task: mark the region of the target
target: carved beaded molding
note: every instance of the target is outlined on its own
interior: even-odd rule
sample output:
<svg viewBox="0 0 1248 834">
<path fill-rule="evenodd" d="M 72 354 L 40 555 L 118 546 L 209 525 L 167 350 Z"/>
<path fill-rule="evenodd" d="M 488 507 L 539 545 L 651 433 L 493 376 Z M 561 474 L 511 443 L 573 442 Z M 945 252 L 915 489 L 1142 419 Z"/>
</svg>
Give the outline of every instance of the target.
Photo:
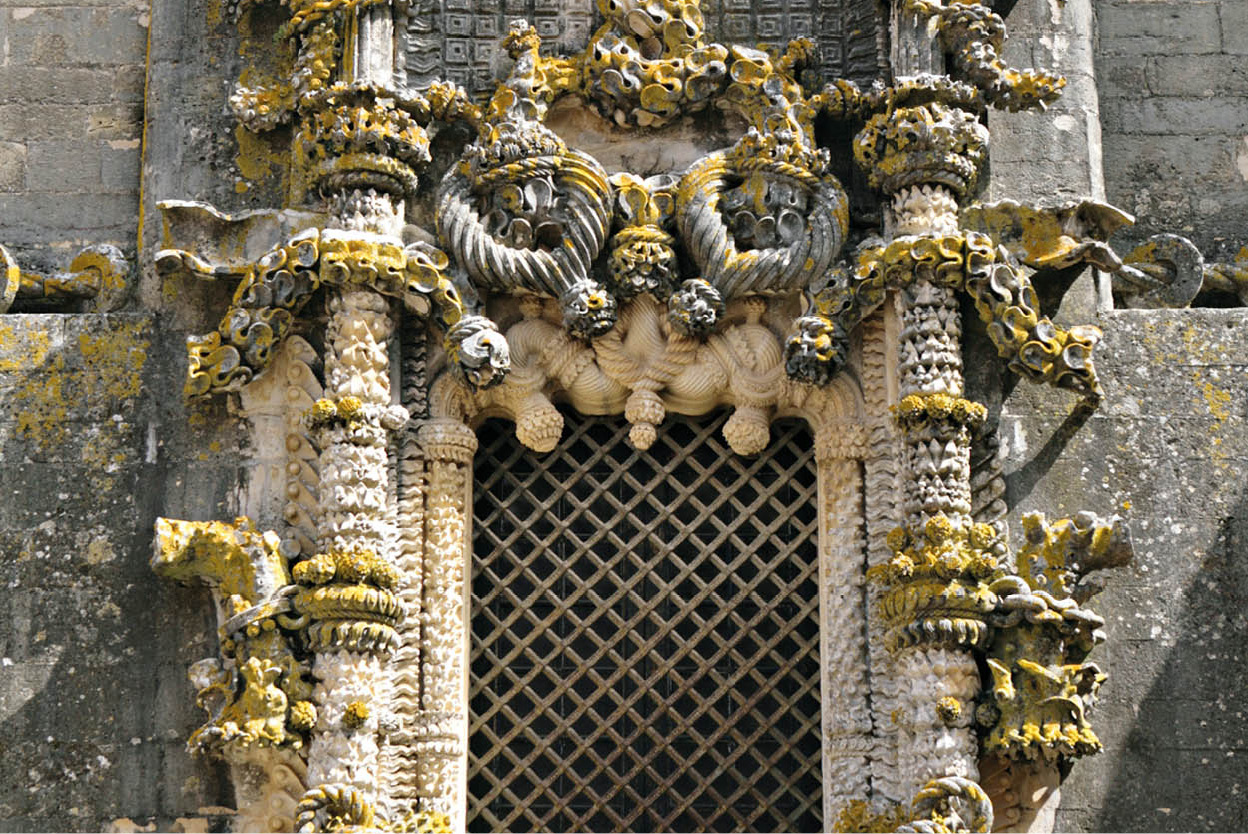
<svg viewBox="0 0 1248 834">
<path fill-rule="evenodd" d="M 998 54 L 1006 32 L 999 16 L 968 0 L 898 0 L 897 14 L 928 19 L 949 74 L 902 76 L 864 91 L 846 78 L 817 83 L 813 43 L 800 38 L 775 51 L 709 41 L 697 0 L 599 0 L 602 24 L 579 54 L 546 55 L 536 29 L 518 20 L 501 42 L 512 68 L 485 101 L 444 80 L 409 90 L 394 43 L 409 10 L 386 0 L 291 0 L 278 37 L 292 48 L 284 76 L 271 85 L 237 86 L 229 104 L 246 130 L 292 126 L 290 164 L 307 204 L 231 217 L 203 204 L 164 202 L 168 239 L 155 264 L 162 273 L 237 280 L 234 299 L 214 331 L 188 337 L 188 397 L 238 391 L 261 455 L 283 465 L 285 483 L 250 485 L 241 502 L 254 521 L 159 521 L 153 568 L 166 577 L 207 581 L 217 598 L 222 653 L 190 671 L 209 719 L 188 744 L 232 764 L 243 829 L 463 830 L 468 726 L 465 591 L 475 421 L 496 414 L 514 420 L 519 441 L 539 453 L 554 449 L 564 428 L 558 402 L 587 414 L 625 414 L 634 446 L 648 448 L 667 414 L 733 409 L 722 432 L 735 454 L 759 454 L 775 417 L 801 415 L 813 428 L 819 482 L 824 818 L 828 830 L 989 831 L 996 803 L 1023 777 L 1057 780 L 1060 762 L 1100 748 L 1086 713 L 1104 676 L 1085 656 L 1103 637 L 1084 574 L 1131 558 L 1121 521 L 1024 519 L 1027 547 L 1014 559 L 1004 533 L 998 470 L 972 468 L 972 438 L 983 431 L 985 407 L 964 398 L 960 298 L 967 295 L 1010 371 L 1098 400 L 1094 327 L 1060 328 L 1040 314 L 1031 277 L 1048 266 L 1112 260 L 1103 239 L 1123 215 L 1098 204 L 1053 209 L 973 203 L 988 141 L 984 107 L 1041 108 L 1060 93 L 1062 78 L 1005 66 Z M 647 142 L 665 142 L 663 128 L 699 112 L 730 114 L 736 140 L 672 172 L 613 171 L 559 135 L 556 104 Z M 433 196 L 431 229 L 405 224 L 430 158 L 431 135 L 456 123 L 472 133 Z M 832 172 L 832 153 L 854 157 L 886 205 L 884 225 L 867 235 L 850 229 L 851 198 Z M 852 148 L 822 148 L 816 126 L 827 120 L 854 128 Z M 267 253 L 255 261 L 230 259 L 226 237 Z"/>
</svg>

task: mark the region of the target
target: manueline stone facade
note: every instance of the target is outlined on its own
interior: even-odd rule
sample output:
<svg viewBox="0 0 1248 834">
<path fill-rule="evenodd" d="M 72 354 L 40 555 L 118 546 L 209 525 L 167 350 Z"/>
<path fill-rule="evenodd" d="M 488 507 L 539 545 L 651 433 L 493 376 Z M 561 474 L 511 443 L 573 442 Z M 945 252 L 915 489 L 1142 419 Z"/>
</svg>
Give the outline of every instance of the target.
<svg viewBox="0 0 1248 834">
<path fill-rule="evenodd" d="M 339 307 L 313 300 L 268 370 L 239 392 L 187 400 L 187 335 L 210 333 L 230 304 L 238 275 L 207 282 L 156 267 L 158 250 L 215 241 L 210 253 L 254 260 L 310 223 L 290 154 L 292 127 L 249 131 L 230 109 L 236 82 L 278 72 L 284 7 L 245 3 L 241 27 L 232 4 L 194 1 L 0 4 L 0 243 L 30 280 L 72 288 L 17 300 L 0 318 L 0 609 L 9 614 L 0 628 L 0 830 L 231 830 L 257 781 L 273 808 L 252 804 L 244 825 L 289 824 L 310 777 L 352 761 L 342 743 L 379 772 L 320 779 L 322 783 L 386 781 L 397 768 L 426 780 L 410 790 L 427 801 L 440 753 L 372 754 L 353 727 L 307 731 L 308 749 L 263 762 L 268 781 L 241 775 L 248 763 L 189 753 L 186 742 L 204 721 L 186 668 L 220 653 L 213 596 L 203 585 L 164 580 L 150 569 L 157 518 L 223 522 L 244 514 L 308 545 L 290 564 L 343 547 L 362 511 L 342 511 L 342 530 L 294 521 L 289 505 L 310 506 L 289 468 L 293 455 L 324 474 L 334 467 L 335 424 L 301 422 L 316 399 L 374 398 L 391 453 L 375 460 L 389 532 L 378 539 L 404 563 L 401 485 L 408 429 L 390 428 L 382 406 L 402 402 L 413 414 L 411 443 L 446 499 L 423 547 L 427 566 L 454 563 L 473 440 L 423 420 L 408 391 L 419 386 L 436 418 L 455 397 L 411 383 L 410 337 L 369 324 L 392 368 L 369 377 L 380 387 L 360 394 L 348 373 L 331 392 Z M 1089 197 L 1136 216 L 1109 240 L 1120 257 L 1160 232 L 1188 237 L 1205 256 L 1205 286 L 1188 308 L 1137 309 L 1120 279 L 1082 267 L 1050 271 L 1037 288 L 1041 309 L 1061 328 L 1095 323 L 1105 334 L 1094 355 L 1105 399 L 1091 412 L 1073 392 L 1032 385 L 1007 369 L 969 299 L 960 299 L 965 398 L 984 404 L 999 446 L 978 437 L 968 451 L 975 520 L 1004 517 L 1015 551 L 1023 546 L 1022 514 L 1121 516 L 1131 532 L 1134 560 L 1102 577 L 1106 589 L 1091 601 L 1109 637 L 1090 658 L 1108 675 L 1090 719 L 1105 750 L 1073 762 L 1056 798 L 1022 797 L 1022 777 L 979 769 L 1001 829 L 1040 806 L 1031 830 L 1244 830 L 1248 768 L 1244 728 L 1248 495 L 1248 281 L 1236 258 L 1248 240 L 1248 6 L 1242 0 L 1019 0 L 1008 9 L 1007 64 L 1051 68 L 1067 77 L 1064 95 L 1044 112 L 989 111 L 990 151 L 980 197 L 1050 205 Z M 499 45 L 513 17 L 534 21 L 546 55 L 577 52 L 603 20 L 592 4 L 511 3 L 493 24 L 451 2 L 412 4 L 404 71 L 461 82 L 481 105 L 514 63 Z M 819 9 L 821 72 L 867 84 L 891 64 L 897 76 L 940 69 L 913 23 L 853 17 L 871 4 L 701 4 L 710 40 L 751 44 L 799 35 L 805 6 Z M 674 172 L 741 137 L 745 122 L 694 115 L 666 129 L 625 129 L 563 100 L 544 118 L 571 147 L 591 152 L 609 171 Z M 436 244 L 436 192 L 474 133 L 462 124 L 431 133 L 430 162 L 409 200 L 402 241 Z M 855 245 L 891 211 L 844 151 L 831 162 L 849 201 L 848 236 Z M 820 478 L 850 490 L 870 442 L 832 422 L 824 435 Z M 203 201 L 228 214 L 289 207 L 244 231 L 157 209 L 166 200 Z M 859 523 L 870 555 L 886 534 L 845 500 L 827 511 L 832 552 L 858 547 L 836 531 Z M 509 336 L 514 377 L 527 349 L 508 329 L 532 308 L 490 292 L 487 312 Z M 871 332 L 887 343 L 884 319 L 866 321 L 845 349 L 855 382 L 869 378 Z M 793 294 L 765 315 L 779 345 L 806 301 Z M 398 740 L 408 728 L 375 705 L 358 726 Z M 480 413 L 524 423 L 517 403 L 485 393 Z M 307 695 L 306 702 L 347 714 L 368 695 Z M 855 130 L 819 121 L 819 146 L 847 149 Z M 643 442 L 654 401 L 619 406 Z M 727 322 L 758 325 L 758 310 L 728 299 Z M 428 328 L 430 380 L 440 372 L 442 329 Z M 85 248 L 112 245 L 124 261 L 74 261 Z M 326 637 L 315 662 L 328 669 L 348 654 Z M 969 720 L 950 720 L 948 738 L 975 744 Z M 882 476 L 862 462 L 867 508 Z M 542 391 L 576 401 L 576 386 L 550 383 Z M 382 672 L 356 669 L 339 680 L 387 680 Z M 439 694 L 463 683 L 452 676 L 423 684 Z M 869 582 L 850 576 L 865 615 Z M 847 403 L 833 381 L 826 414 Z M 747 428 L 726 439 L 734 450 L 753 440 Z M 717 401 L 747 410 L 735 389 Z M 880 635 L 853 625 L 865 647 Z M 874 785 L 891 774 L 877 763 Z"/>
</svg>

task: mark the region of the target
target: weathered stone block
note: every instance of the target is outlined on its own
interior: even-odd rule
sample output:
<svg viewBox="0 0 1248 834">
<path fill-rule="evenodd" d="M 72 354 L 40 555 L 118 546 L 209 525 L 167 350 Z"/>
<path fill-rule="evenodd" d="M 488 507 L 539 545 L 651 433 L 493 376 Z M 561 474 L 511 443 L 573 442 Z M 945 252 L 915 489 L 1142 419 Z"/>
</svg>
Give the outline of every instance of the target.
<svg viewBox="0 0 1248 834">
<path fill-rule="evenodd" d="M 1232 55 L 1248 55 L 1248 5 L 1238 0 L 1223 0 L 1220 10 L 1221 16 L 1223 37 L 1222 41 L 1223 51 Z"/>
<path fill-rule="evenodd" d="M 10 59 L 13 63 L 63 68 L 68 65 L 111 65 L 128 63 L 134 54 L 142 54 L 146 46 L 146 27 L 142 25 L 140 10 L 127 6 L 101 7 L 74 6 L 24 7 L 9 10 Z"/>
<path fill-rule="evenodd" d="M 12 142 L 0 142 L 0 192 L 19 192 L 25 189 L 27 149 L 24 144 Z"/>
<path fill-rule="evenodd" d="M 140 177 L 141 159 L 139 140 L 113 140 L 102 150 L 101 167 L 101 183 L 105 191 L 137 193 L 137 186 Z"/>
<path fill-rule="evenodd" d="M 113 194 L 82 193 L 71 196 L 42 194 L 0 195 L 0 213 L 6 220 L 6 244 L 47 244 L 58 239 L 69 249 L 76 245 L 80 248 L 90 243 L 113 243 L 119 245 L 133 245 L 134 230 L 138 215 L 138 198 L 132 194 Z M 83 235 L 92 232 L 90 241 Z"/>
<path fill-rule="evenodd" d="M 1222 96 L 1215 102 L 1176 97 L 1159 97 L 1119 101 L 1117 122 L 1111 125 L 1122 132 L 1147 134 L 1172 135 L 1177 133 L 1201 135 L 1224 135 L 1243 131 L 1248 112 L 1248 97 Z"/>
<path fill-rule="evenodd" d="M 1097 4 L 1097 10 L 1102 49 L 1110 53 L 1174 54 L 1179 53 L 1216 53 L 1221 42 L 1221 29 L 1218 0 L 1119 0 L 1115 2 Z"/>
<path fill-rule="evenodd" d="M 1185 96 L 1207 98 L 1218 96 L 1248 96 L 1248 66 L 1243 59 L 1232 55 L 1173 55 L 1153 57 L 1148 63 L 1148 90 L 1158 95 L 1169 96 Z"/>
<path fill-rule="evenodd" d="M 115 140 L 136 139 L 142 135 L 143 111 L 141 104 L 133 103 L 94 106 L 89 109 L 87 116 L 87 135 L 93 139 Z"/>
<path fill-rule="evenodd" d="M 112 74 L 113 89 L 112 94 L 114 100 L 125 102 L 141 102 L 144 98 L 146 75 L 146 68 L 140 64 L 118 67 Z"/>
<path fill-rule="evenodd" d="M 79 141 L 56 141 L 32 142 L 28 149 L 29 169 L 27 179 L 28 188 L 35 192 L 70 193 L 98 189 L 101 184 L 101 148 L 98 142 L 77 140 Z"/>
<path fill-rule="evenodd" d="M 42 139 L 68 139 L 86 136 L 88 107 L 83 105 L 24 104 L 0 104 L 0 140 L 19 141 L 30 141 Z"/>
</svg>

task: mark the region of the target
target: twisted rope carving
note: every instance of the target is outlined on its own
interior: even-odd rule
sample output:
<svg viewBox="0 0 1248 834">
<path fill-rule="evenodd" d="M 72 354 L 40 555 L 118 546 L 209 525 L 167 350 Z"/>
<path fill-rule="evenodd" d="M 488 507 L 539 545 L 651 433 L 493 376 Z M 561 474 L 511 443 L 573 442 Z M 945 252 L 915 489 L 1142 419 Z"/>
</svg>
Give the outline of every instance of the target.
<svg viewBox="0 0 1248 834">
<path fill-rule="evenodd" d="M 338 831 L 348 828 L 373 828 L 375 820 L 374 809 L 359 790 L 345 785 L 332 784 L 319 786 L 308 791 L 299 803 L 296 821 L 296 831 L 305 834 L 321 831 Z"/>
<path fill-rule="evenodd" d="M 563 297 L 575 283 L 588 275 L 589 267 L 604 245 L 610 222 L 610 188 L 605 170 L 591 157 L 574 149 L 561 153 L 554 178 L 556 186 L 562 189 L 570 217 L 562 245 L 554 249 L 518 249 L 499 243 L 485 229 L 475 205 L 474 186 L 460 166 L 453 167 L 444 181 L 437 216 L 438 235 L 479 286 L 490 290 L 511 292 L 521 289 L 556 298 Z M 513 183 L 530 173 L 526 162 L 506 179 Z"/>
<path fill-rule="evenodd" d="M 820 275 L 828 269 L 843 243 L 848 222 L 847 201 L 837 182 L 831 177 L 818 178 L 806 171 L 799 178 L 793 165 L 794 180 L 810 190 L 813 204 L 807 217 L 805 234 L 789 247 L 739 251 L 719 209 L 722 195 L 733 186 L 732 180 L 740 175 L 722 151 L 707 156 L 692 166 L 681 181 L 677 194 L 677 219 L 682 237 L 706 279 L 726 298 L 754 293 L 787 291 L 804 287 L 812 276 Z"/>
</svg>

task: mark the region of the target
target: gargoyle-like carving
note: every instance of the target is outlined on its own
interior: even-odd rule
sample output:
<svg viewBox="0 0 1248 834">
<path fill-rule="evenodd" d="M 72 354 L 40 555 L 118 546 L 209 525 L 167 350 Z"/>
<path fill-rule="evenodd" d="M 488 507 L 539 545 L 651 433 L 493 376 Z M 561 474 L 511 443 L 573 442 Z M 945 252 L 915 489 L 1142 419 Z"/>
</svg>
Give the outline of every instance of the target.
<svg viewBox="0 0 1248 834">
<path fill-rule="evenodd" d="M 1134 223 L 1134 217 L 1106 203 L 1090 200 L 1040 207 L 1025 205 L 1009 199 L 991 203 L 975 203 L 961 210 L 959 218 L 964 228 L 986 234 L 1024 265 L 1039 270 L 1058 270 L 1088 264 L 1108 272 L 1115 272 L 1123 264 L 1106 242 L 1114 233 Z"/>
<path fill-rule="evenodd" d="M 189 675 L 199 689 L 197 701 L 209 712 L 210 720 L 189 737 L 188 747 L 194 751 L 214 751 L 233 757 L 254 746 L 301 748 L 316 719 L 306 664 L 297 659 L 286 634 L 300 625 L 291 605 L 289 572 L 276 533 L 257 531 L 248 518 L 238 518 L 234 523 L 157 520 L 153 570 L 168 578 L 183 581 L 202 580 L 215 592 L 221 624 L 221 661 L 210 659 L 194 664 Z"/>
<path fill-rule="evenodd" d="M 1086 513 L 1050 524 L 1040 512 L 1023 515 L 1025 545 L 1018 555 L 1019 574 L 997 578 L 990 586 L 998 601 L 991 620 L 995 629 L 986 660 L 993 679 L 976 714 L 986 733 L 982 741 L 985 752 L 1015 758 L 1053 761 L 1098 752 L 1102 746 L 1086 716 L 1106 675 L 1085 659 L 1094 646 L 1105 639 L 1102 618 L 1082 606 L 1101 588 L 1086 575 L 1097 570 L 1125 565 L 1133 558 L 1129 531 L 1119 518 L 1103 520 Z"/>
</svg>

